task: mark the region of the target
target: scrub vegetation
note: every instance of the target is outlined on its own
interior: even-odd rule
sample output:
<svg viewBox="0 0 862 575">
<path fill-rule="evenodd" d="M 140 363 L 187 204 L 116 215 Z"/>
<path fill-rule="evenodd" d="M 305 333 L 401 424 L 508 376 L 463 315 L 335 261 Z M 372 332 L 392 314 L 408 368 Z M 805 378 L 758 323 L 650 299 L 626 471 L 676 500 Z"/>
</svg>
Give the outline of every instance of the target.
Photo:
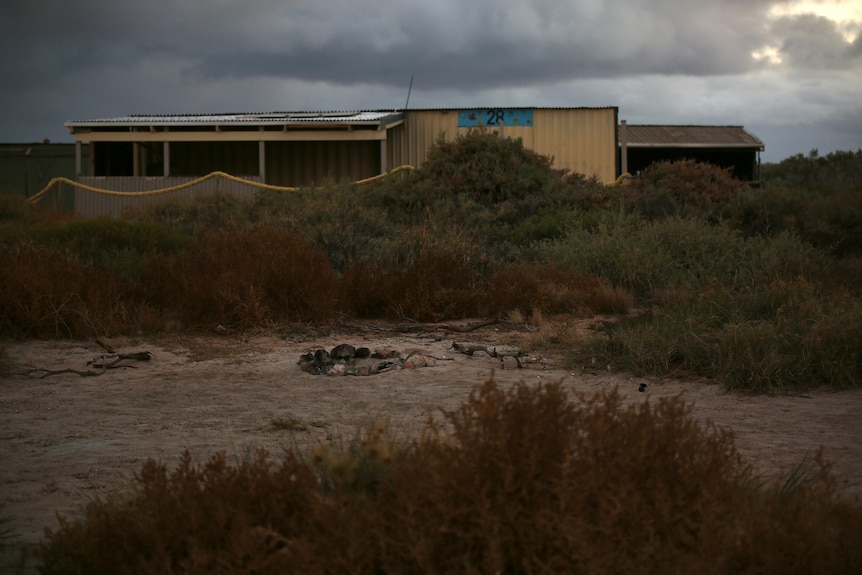
<svg viewBox="0 0 862 575">
<path fill-rule="evenodd" d="M 707 379 L 737 391 L 792 394 L 816 388 L 857 389 L 862 369 L 862 151 L 801 155 L 764 168 L 764 185 L 753 190 L 722 169 L 689 161 L 654 165 L 626 186 L 606 186 L 591 177 L 553 170 L 551 159 L 528 150 L 518 141 L 476 132 L 436 145 L 421 169 L 362 186 L 335 183 L 294 193 L 261 192 L 251 201 L 218 194 L 186 201 L 164 201 L 113 219 L 84 220 L 10 200 L 0 203 L 0 338 L 77 338 L 183 330 L 287 328 L 299 322 L 325 325 L 340 317 L 429 321 L 490 317 L 510 322 L 539 317 L 547 324 L 566 324 L 563 318 L 603 316 L 592 338 L 579 338 L 562 329 L 542 342 L 581 366 L 589 357 L 640 374 Z M 862 508 L 837 496 L 828 461 L 803 462 L 779 487 L 758 482 L 736 452 L 731 434 L 695 424 L 679 400 L 625 407 L 614 392 L 571 400 L 557 384 L 499 389 L 492 380 L 477 388 L 467 402 L 409 442 L 395 442 L 382 427 L 360 431 L 355 441 L 340 448 L 274 458 L 263 452 L 232 463 L 221 453 L 197 467 L 186 453 L 174 470 L 151 460 L 139 473 L 133 489 L 91 502 L 78 518 L 64 518 L 38 549 L 42 573 L 537 572 L 605 573 L 636 572 L 862 572 Z M 272 421 L 273 426 L 294 426 L 302 422 Z"/>
<path fill-rule="evenodd" d="M 574 364 L 587 355 L 641 374 L 707 377 L 732 388 L 764 392 L 798 391 L 815 387 L 854 388 L 862 370 L 860 353 L 862 246 L 862 152 L 799 155 L 764 167 L 764 186 L 752 190 L 718 167 L 687 161 L 655 164 L 626 186 L 605 186 L 593 178 L 552 169 L 552 160 L 528 150 L 518 141 L 476 131 L 450 142 L 439 140 L 421 169 L 362 186 L 338 183 L 288 194 L 262 190 L 252 201 L 219 194 L 184 201 L 166 200 L 118 217 L 84 220 L 34 207 L 17 200 L 4 200 L 0 212 L 0 336 L 7 338 L 88 337 L 173 330 L 247 329 L 305 323 L 325 324 L 338 317 L 439 321 L 473 317 L 618 315 L 591 339 L 558 342 Z"/>
</svg>

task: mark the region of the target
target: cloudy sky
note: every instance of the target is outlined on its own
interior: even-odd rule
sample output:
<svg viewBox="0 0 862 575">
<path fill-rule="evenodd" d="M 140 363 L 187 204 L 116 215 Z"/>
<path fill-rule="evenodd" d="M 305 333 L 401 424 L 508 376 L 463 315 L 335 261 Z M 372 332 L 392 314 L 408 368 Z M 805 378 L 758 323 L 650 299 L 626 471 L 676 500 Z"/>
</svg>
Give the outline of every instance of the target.
<svg viewBox="0 0 862 575">
<path fill-rule="evenodd" d="M 862 149 L 862 0 L 76 0 L 14 0 L 4 3 L 0 25 L 0 142 L 72 141 L 63 122 L 141 113 L 203 113 L 404 108 L 411 77 L 415 78 L 408 107 L 537 107 L 618 106 L 620 118 L 630 123 L 743 125 L 766 143 L 763 161 L 775 161 L 816 148 L 821 152 Z"/>
</svg>

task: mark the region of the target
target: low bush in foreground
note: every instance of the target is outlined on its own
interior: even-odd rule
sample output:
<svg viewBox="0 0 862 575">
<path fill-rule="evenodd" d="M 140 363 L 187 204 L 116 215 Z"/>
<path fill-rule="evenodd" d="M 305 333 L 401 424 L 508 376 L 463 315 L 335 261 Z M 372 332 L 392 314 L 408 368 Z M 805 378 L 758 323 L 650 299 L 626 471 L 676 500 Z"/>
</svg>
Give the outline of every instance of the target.
<svg viewBox="0 0 862 575">
<path fill-rule="evenodd" d="M 38 551 L 42 573 L 533 573 L 850 573 L 862 570 L 862 508 L 836 497 L 828 464 L 821 461 L 818 474 L 790 478 L 775 488 L 758 480 L 737 452 L 730 432 L 696 423 L 680 398 L 626 405 L 615 391 L 572 400 L 561 384 L 517 385 L 504 391 L 491 380 L 476 389 L 461 407 L 429 422 L 425 432 L 408 445 L 391 442 L 379 428 L 360 435 L 347 449 L 319 448 L 311 458 L 287 452 L 279 461 L 262 452 L 232 465 L 222 453 L 197 466 L 186 453 L 175 470 L 150 460 L 139 473 L 134 490 L 90 502 L 79 518 L 61 518 L 60 528 L 48 532 Z"/>
</svg>

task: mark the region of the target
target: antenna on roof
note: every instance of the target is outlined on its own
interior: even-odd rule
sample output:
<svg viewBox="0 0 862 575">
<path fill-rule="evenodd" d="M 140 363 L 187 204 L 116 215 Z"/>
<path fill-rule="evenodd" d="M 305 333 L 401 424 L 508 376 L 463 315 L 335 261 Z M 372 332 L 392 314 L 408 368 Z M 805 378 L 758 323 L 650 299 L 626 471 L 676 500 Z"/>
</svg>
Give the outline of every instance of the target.
<svg viewBox="0 0 862 575">
<path fill-rule="evenodd" d="M 408 108 L 410 96 L 412 91 L 412 87 L 414 78 L 414 75 L 411 75 L 406 102 L 404 108 L 404 110 Z"/>
</svg>

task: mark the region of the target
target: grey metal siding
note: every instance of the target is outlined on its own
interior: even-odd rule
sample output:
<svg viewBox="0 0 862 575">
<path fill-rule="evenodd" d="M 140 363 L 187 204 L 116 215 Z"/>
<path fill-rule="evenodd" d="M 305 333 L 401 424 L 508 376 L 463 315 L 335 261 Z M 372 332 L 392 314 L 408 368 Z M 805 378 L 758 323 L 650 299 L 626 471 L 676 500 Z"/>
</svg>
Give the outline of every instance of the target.
<svg viewBox="0 0 862 575">
<path fill-rule="evenodd" d="M 218 177 L 190 187 L 177 191 L 154 195 L 131 196 L 111 195 L 75 188 L 74 195 L 74 210 L 85 217 L 118 216 L 127 208 L 137 207 L 170 199 L 186 199 L 209 193 L 219 192 L 244 197 L 253 197 L 258 188 Z M 145 192 L 164 189 L 188 183 L 196 178 L 188 177 L 80 177 L 76 181 L 82 184 L 108 191 L 130 193 Z M 261 178 L 257 176 L 243 178 L 260 183 Z"/>
</svg>

